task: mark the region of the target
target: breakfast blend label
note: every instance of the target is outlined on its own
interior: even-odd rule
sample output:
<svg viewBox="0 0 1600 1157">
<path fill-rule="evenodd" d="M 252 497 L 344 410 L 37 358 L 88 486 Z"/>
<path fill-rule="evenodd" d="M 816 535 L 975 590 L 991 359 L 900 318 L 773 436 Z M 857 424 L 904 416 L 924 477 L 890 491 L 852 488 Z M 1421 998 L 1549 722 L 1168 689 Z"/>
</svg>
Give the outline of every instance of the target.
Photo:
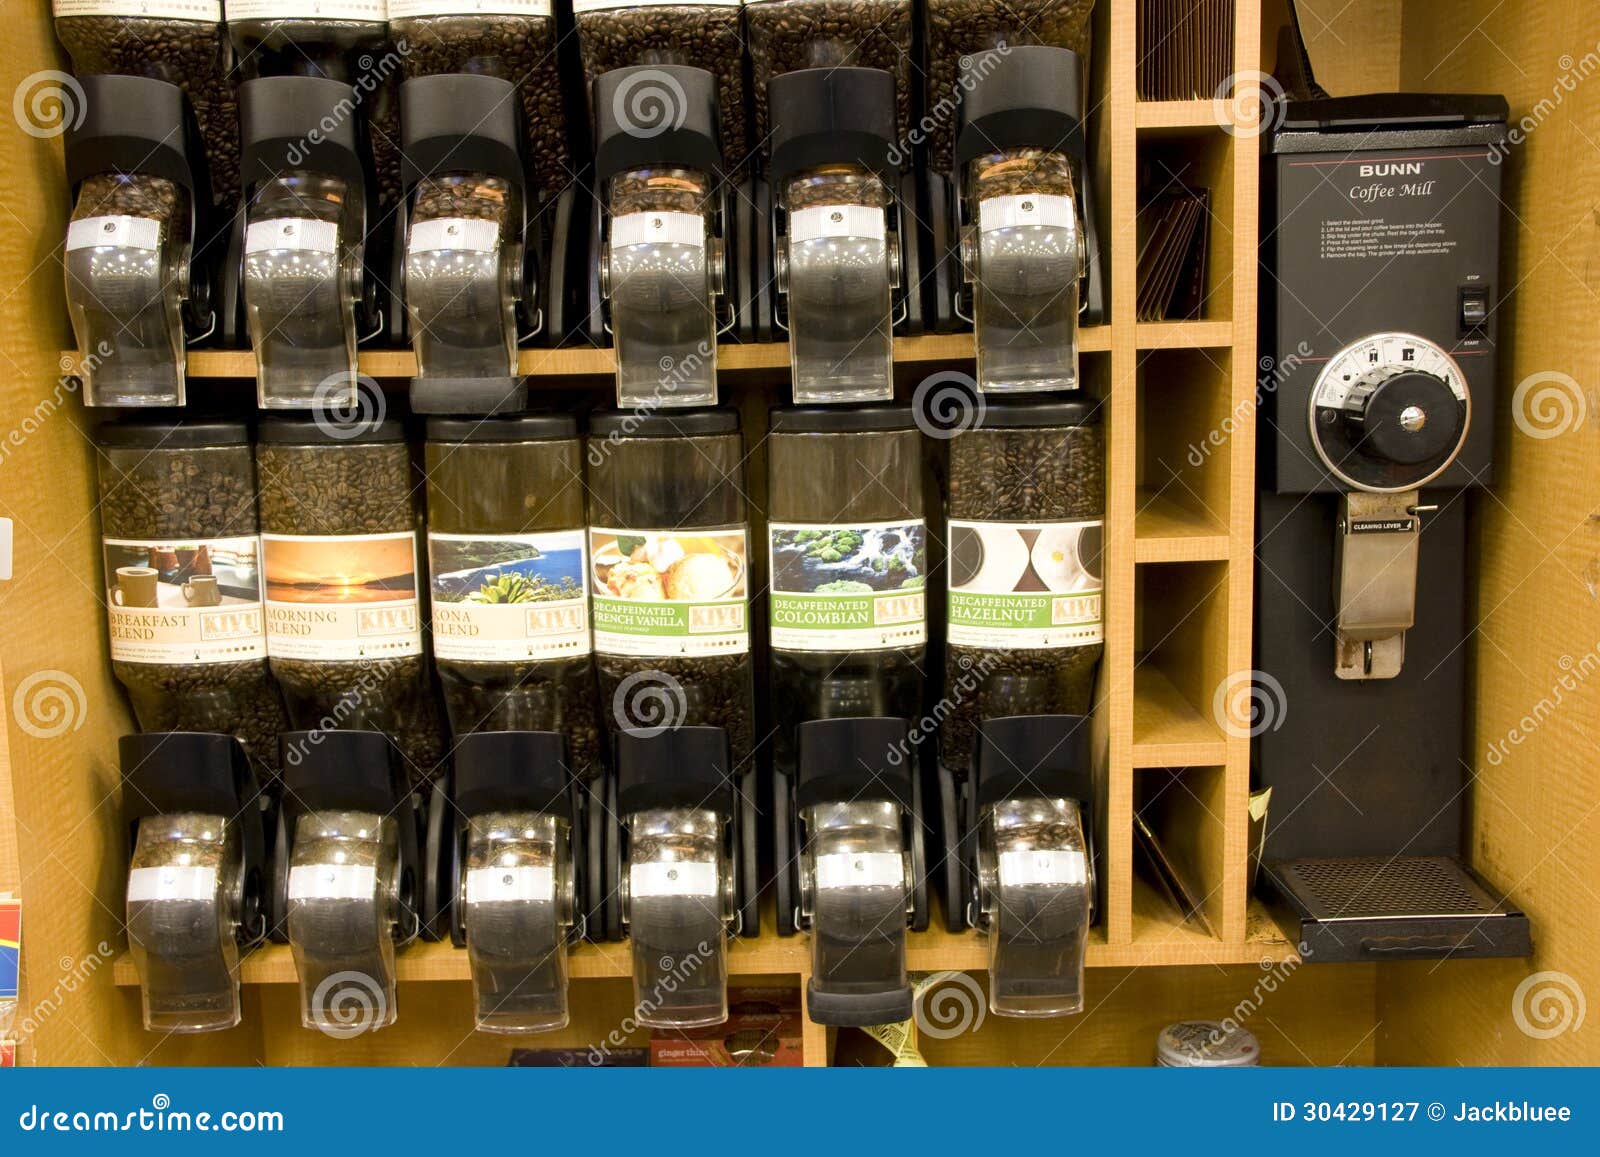
<svg viewBox="0 0 1600 1157">
<path fill-rule="evenodd" d="M 413 531 L 363 535 L 315 536 L 268 534 L 261 535 L 265 589 L 267 652 L 273 658 L 309 660 L 351 660 L 393 658 L 420 655 L 423 649 L 417 585 L 417 539 Z"/>
<path fill-rule="evenodd" d="M 433 652 L 438 660 L 509 662 L 583 656 L 590 652 L 586 536 L 582 529 L 527 534 L 477 535 L 430 533 L 428 537 Z"/>
<path fill-rule="evenodd" d="M 1100 520 L 1075 522 L 1000 522 L 951 520 L 948 525 L 948 642 L 957 645 L 1011 649 L 1039 649 L 1100 644 L 1103 640 L 1103 586 L 1100 561 L 1103 524 Z"/>
<path fill-rule="evenodd" d="M 778 523 L 769 525 L 771 634 L 773 649 L 795 651 L 881 650 L 922 646 L 926 641 L 926 528 L 922 519 L 849 525 Z"/>
<path fill-rule="evenodd" d="M 667 657 L 746 653 L 749 649 L 747 536 L 744 526 L 702 530 L 640 530 L 592 527 L 589 531 L 589 565 L 593 588 L 594 650 L 603 654 Z"/>
<path fill-rule="evenodd" d="M 110 650 L 113 661 L 155 664 L 205 664 L 257 660 L 266 656 L 258 538 L 253 535 L 203 540 L 167 541 L 103 538 Z"/>
</svg>

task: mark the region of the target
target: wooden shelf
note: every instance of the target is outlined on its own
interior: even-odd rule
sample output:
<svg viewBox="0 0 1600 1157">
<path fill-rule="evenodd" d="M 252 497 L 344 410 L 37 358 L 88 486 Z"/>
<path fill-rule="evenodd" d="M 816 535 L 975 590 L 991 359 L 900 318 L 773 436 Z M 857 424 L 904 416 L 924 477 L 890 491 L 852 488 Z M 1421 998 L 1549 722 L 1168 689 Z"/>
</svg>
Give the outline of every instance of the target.
<svg viewBox="0 0 1600 1157">
<path fill-rule="evenodd" d="M 553 349 L 526 349 L 519 352 L 518 373 L 536 378 L 608 377 L 615 373 L 613 350 L 585 347 Z M 908 365 L 969 360 L 974 357 L 974 339 L 970 333 L 924 335 L 893 340 L 894 363 Z M 718 348 L 718 374 L 770 373 L 787 371 L 790 364 L 788 343 L 719 344 Z M 250 350 L 192 350 L 187 357 L 187 375 L 193 379 L 254 379 L 254 356 Z M 359 352 L 359 372 L 376 379 L 407 378 L 416 375 L 416 358 L 410 350 L 373 350 Z M 1092 353 L 1109 351 L 1112 340 L 1111 325 L 1085 327 L 1080 333 L 1080 351 Z M 58 362 L 63 375 L 77 374 L 81 358 L 75 351 L 63 351 Z"/>
<path fill-rule="evenodd" d="M 1191 703 L 1158 667 L 1146 662 L 1135 667 L 1132 761 L 1135 768 L 1161 768 L 1223 765 L 1227 758 L 1227 744 L 1218 726 Z"/>
<path fill-rule="evenodd" d="M 1139 101 L 1135 103 L 1135 124 L 1138 129 L 1174 129 L 1219 130 L 1223 127 L 1218 119 L 1216 102 L 1210 99 L 1165 101 Z"/>
<path fill-rule="evenodd" d="M 1227 528 L 1210 514 L 1181 503 L 1163 492 L 1142 488 L 1138 491 L 1135 521 L 1135 559 L 1136 563 L 1185 562 L 1223 560 L 1229 557 L 1230 540 Z"/>
<path fill-rule="evenodd" d="M 1140 322 L 1135 327 L 1136 347 L 1141 350 L 1205 348 L 1225 349 L 1233 344 L 1234 327 L 1231 321 L 1223 320 Z"/>
</svg>

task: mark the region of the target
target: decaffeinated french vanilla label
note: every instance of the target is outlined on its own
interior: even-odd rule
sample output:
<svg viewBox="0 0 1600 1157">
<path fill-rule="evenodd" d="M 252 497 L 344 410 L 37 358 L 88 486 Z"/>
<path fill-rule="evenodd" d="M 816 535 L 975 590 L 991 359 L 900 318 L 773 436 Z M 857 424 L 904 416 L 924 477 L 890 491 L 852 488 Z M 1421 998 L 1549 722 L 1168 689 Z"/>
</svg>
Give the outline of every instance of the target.
<svg viewBox="0 0 1600 1157">
<path fill-rule="evenodd" d="M 702 530 L 642 530 L 596 527 L 589 530 L 590 565 L 594 582 L 594 649 L 601 654 L 645 656 L 702 656 L 745 653 L 749 650 L 747 538 L 744 526 Z"/>
</svg>

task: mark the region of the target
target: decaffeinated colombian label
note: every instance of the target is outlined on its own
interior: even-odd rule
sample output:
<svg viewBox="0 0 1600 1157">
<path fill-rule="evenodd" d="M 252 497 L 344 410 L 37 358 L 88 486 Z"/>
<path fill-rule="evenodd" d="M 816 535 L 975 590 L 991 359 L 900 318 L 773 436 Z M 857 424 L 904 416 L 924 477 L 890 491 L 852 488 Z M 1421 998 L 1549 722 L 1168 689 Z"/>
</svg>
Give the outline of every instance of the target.
<svg viewBox="0 0 1600 1157">
<path fill-rule="evenodd" d="M 103 539 L 110 652 L 117 662 L 160 664 L 206 664 L 260 659 L 266 655 L 258 539 L 253 535 L 204 540 L 166 541 Z"/>
<path fill-rule="evenodd" d="M 948 639 L 951 644 L 1012 649 L 1037 649 L 1098 644 L 1103 641 L 1101 561 L 1102 522 L 980 522 L 951 519 L 949 525 Z"/>
<path fill-rule="evenodd" d="M 747 540 L 744 526 L 704 530 L 637 530 L 590 527 L 589 540 L 593 593 L 594 647 L 598 653 L 649 656 L 738 654 L 749 651 Z"/>
<path fill-rule="evenodd" d="M 920 646 L 926 642 L 925 585 L 926 573 L 926 530 L 922 519 L 849 525 L 774 523 L 768 527 L 771 568 L 770 615 L 772 646 L 779 650 L 808 651 L 877 650 Z"/>
<path fill-rule="evenodd" d="M 368 535 L 328 536 L 262 535 L 268 655 L 274 658 L 314 660 L 352 660 L 404 657 L 423 653 L 417 586 L 417 541 L 412 531 Z"/>
<path fill-rule="evenodd" d="M 590 653 L 586 536 L 583 529 L 528 534 L 488 535 L 428 534 L 433 651 L 437 659 L 451 661 L 510 662 L 580 656 Z"/>
</svg>

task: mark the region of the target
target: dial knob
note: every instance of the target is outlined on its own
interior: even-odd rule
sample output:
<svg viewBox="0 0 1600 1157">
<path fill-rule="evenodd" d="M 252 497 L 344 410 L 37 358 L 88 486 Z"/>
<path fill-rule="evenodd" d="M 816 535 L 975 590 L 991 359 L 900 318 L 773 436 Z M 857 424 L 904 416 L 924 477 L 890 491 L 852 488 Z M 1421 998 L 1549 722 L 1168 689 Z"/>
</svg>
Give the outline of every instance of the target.
<svg viewBox="0 0 1600 1157">
<path fill-rule="evenodd" d="M 1385 366 L 1361 376 L 1346 403 L 1345 418 L 1352 439 L 1366 455 L 1401 465 L 1417 465 L 1434 459 L 1457 445 L 1465 417 L 1448 383 L 1438 375 L 1426 371 Z"/>
</svg>

